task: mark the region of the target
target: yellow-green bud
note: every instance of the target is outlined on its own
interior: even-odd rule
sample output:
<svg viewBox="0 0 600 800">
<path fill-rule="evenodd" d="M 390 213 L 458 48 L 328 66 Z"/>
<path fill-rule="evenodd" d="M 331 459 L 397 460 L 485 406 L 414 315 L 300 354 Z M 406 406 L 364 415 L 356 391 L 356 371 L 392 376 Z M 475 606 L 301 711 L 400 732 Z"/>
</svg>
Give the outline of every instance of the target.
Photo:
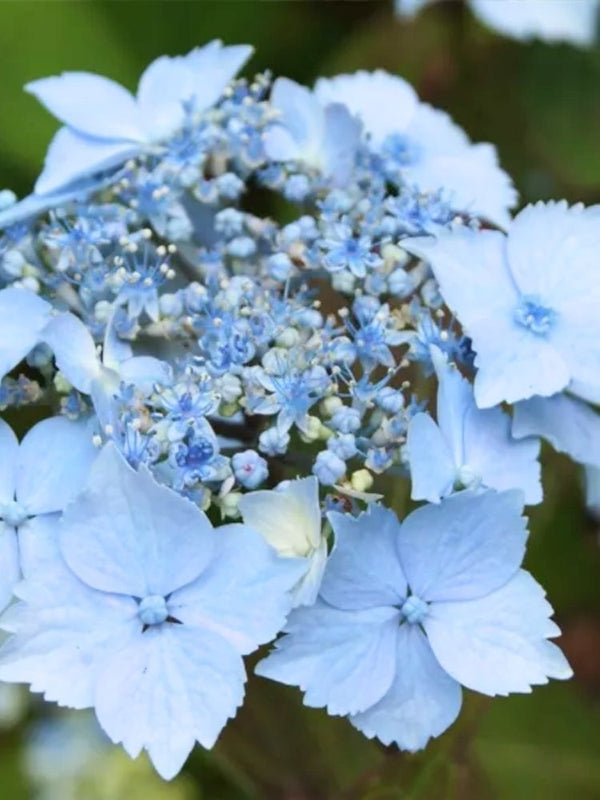
<svg viewBox="0 0 600 800">
<path fill-rule="evenodd" d="M 372 488 L 374 480 L 372 475 L 367 469 L 363 468 L 353 472 L 350 478 L 350 482 L 353 489 L 358 492 L 367 492 Z"/>
<path fill-rule="evenodd" d="M 201 506 L 201 510 L 206 511 L 209 509 L 212 501 L 212 493 L 210 489 L 205 489 L 202 500 Z"/>
<path fill-rule="evenodd" d="M 336 396 L 331 396 L 326 398 L 321 402 L 320 407 L 324 416 L 330 417 L 344 404 L 340 397 Z"/>
<path fill-rule="evenodd" d="M 299 331 L 294 328 L 287 327 L 276 337 L 276 343 L 279 347 L 290 348 L 298 344 L 300 337 Z"/>
<path fill-rule="evenodd" d="M 307 422 L 304 430 L 300 434 L 303 441 L 307 442 L 314 442 L 320 438 L 320 430 L 322 425 L 321 421 L 318 417 L 309 415 L 307 418 Z"/>
<path fill-rule="evenodd" d="M 222 518 L 237 518 L 240 516 L 239 507 L 239 503 L 242 496 L 242 492 L 230 492 L 218 500 L 218 505 L 219 503 Z"/>
<path fill-rule="evenodd" d="M 234 415 L 239 409 L 238 403 L 227 403 L 223 402 L 219 407 L 219 412 L 222 416 L 226 417 L 230 417 Z"/>
<path fill-rule="evenodd" d="M 58 393 L 63 394 L 67 394 L 71 391 L 73 387 L 63 374 L 59 370 L 56 374 L 53 379 L 54 385 Z"/>
</svg>

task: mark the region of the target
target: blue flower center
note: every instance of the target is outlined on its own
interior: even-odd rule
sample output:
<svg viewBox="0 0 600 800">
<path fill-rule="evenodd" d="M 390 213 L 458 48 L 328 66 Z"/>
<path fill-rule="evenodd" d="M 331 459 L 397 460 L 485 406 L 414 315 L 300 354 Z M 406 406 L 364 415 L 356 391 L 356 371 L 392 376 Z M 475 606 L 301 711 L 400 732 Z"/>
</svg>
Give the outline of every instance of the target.
<svg viewBox="0 0 600 800">
<path fill-rule="evenodd" d="M 0 518 L 8 525 L 14 527 L 18 527 L 24 523 L 27 519 L 28 515 L 24 508 L 17 501 L 11 500 L 0 505 Z"/>
<path fill-rule="evenodd" d="M 428 603 L 420 598 L 416 595 L 410 595 L 402 605 L 400 611 L 406 621 L 411 624 L 420 624 L 428 613 Z"/>
<path fill-rule="evenodd" d="M 138 609 L 138 615 L 144 625 L 147 626 L 158 625 L 166 621 L 169 615 L 165 599 L 164 597 L 157 595 L 149 595 L 141 600 Z"/>
<path fill-rule="evenodd" d="M 215 454 L 215 449 L 212 443 L 207 439 L 198 435 L 189 446 L 182 446 L 177 454 L 176 459 L 179 466 L 191 468 L 199 468 L 209 463 Z"/>
<path fill-rule="evenodd" d="M 514 320 L 519 324 L 528 329 L 536 335 L 541 336 L 547 335 L 554 325 L 557 318 L 557 313 L 552 309 L 542 305 L 538 296 L 534 295 L 524 295 L 514 312 Z"/>
</svg>

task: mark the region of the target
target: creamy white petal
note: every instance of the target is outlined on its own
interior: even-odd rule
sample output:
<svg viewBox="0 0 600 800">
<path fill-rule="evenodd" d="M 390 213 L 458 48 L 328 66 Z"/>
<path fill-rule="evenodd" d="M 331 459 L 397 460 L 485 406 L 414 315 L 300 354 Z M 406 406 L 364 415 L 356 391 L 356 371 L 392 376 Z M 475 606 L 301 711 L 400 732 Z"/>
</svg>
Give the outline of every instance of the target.
<svg viewBox="0 0 600 800">
<path fill-rule="evenodd" d="M 290 481 L 284 488 L 276 491 L 259 491 L 246 494 L 241 498 L 239 508 L 245 523 L 263 535 L 266 541 L 282 556 L 306 556 L 320 544 L 322 523 L 319 496 L 319 485 L 316 476 Z"/>
</svg>

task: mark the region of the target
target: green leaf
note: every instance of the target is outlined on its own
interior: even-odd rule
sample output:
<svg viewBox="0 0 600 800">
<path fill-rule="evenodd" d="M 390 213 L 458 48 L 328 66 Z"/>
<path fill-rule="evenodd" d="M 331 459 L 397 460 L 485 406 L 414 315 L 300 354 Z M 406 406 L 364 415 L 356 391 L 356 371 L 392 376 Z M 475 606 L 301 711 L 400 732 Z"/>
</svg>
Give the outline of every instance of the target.
<svg viewBox="0 0 600 800">
<path fill-rule="evenodd" d="M 491 795 L 498 800 L 531 800 L 538 797 L 547 800 L 594 800 L 600 796 L 600 732 L 597 710 L 574 684 L 553 683 L 545 687 L 536 688 L 531 696 L 515 695 L 505 699 L 495 699 L 483 720 L 479 733 L 473 744 L 472 751 L 488 780 L 492 790 Z"/>
</svg>

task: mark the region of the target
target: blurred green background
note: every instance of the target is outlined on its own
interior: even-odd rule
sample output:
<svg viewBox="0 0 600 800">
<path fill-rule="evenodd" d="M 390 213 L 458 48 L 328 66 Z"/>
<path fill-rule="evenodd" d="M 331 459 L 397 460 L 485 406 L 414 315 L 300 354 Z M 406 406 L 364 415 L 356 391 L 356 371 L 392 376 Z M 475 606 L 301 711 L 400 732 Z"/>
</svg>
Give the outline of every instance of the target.
<svg viewBox="0 0 600 800">
<path fill-rule="evenodd" d="M 600 525 L 584 513 L 579 471 L 562 458 L 545 453 L 545 506 L 533 512 L 529 567 L 547 590 L 565 634 L 561 640 L 577 675 L 572 682 L 541 687 L 531 695 L 492 700 L 468 694 L 460 721 L 424 753 L 409 756 L 366 740 L 344 721 L 302 708 L 298 692 L 250 677 L 247 703 L 210 754 L 196 749 L 183 774 L 168 786 L 154 776 L 144 758 L 134 762 L 96 738 L 91 721 L 81 715 L 72 727 L 55 727 L 66 712 L 24 703 L 23 695 L 10 691 L 0 697 L 0 799 L 5 800 L 271 800 L 417 800 L 498 798 L 502 800 L 597 800 L 600 796 Z M 459 3 L 448 2 L 428 9 L 413 21 L 395 19 L 391 1 L 188 2 L 184 0 L 91 2 L 5 1 L 0 3 L 0 49 L 3 72 L 0 88 L 0 185 L 27 194 L 39 170 L 56 122 L 21 88 L 29 80 L 67 70 L 88 70 L 105 74 L 132 88 L 147 62 L 164 53 L 178 54 L 217 36 L 228 43 L 249 42 L 257 48 L 247 74 L 266 69 L 309 83 L 322 74 L 382 67 L 410 79 L 424 99 L 450 112 L 475 140 L 495 142 L 502 163 L 516 181 L 523 203 L 552 197 L 600 203 L 600 47 L 581 51 L 566 45 L 522 44 L 497 36 L 477 23 Z"/>
</svg>

